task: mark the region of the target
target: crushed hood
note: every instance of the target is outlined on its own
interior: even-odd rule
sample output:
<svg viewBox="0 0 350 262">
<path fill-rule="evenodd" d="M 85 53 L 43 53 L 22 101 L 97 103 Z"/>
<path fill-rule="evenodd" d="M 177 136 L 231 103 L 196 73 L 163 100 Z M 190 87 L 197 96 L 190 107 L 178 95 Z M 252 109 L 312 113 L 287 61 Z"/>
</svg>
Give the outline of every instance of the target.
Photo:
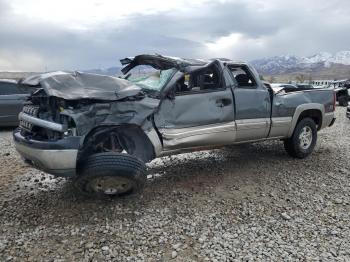
<svg viewBox="0 0 350 262">
<path fill-rule="evenodd" d="M 121 100 L 127 97 L 135 96 L 141 93 L 141 88 L 126 80 L 116 77 L 102 75 L 77 72 L 66 72 L 59 71 L 48 73 L 35 75 L 27 78 L 22 81 L 20 84 L 32 86 L 39 86 L 44 89 L 44 90 L 48 96 L 53 96 L 62 98 L 67 100 L 90 99 L 94 99 L 112 101 Z"/>
</svg>

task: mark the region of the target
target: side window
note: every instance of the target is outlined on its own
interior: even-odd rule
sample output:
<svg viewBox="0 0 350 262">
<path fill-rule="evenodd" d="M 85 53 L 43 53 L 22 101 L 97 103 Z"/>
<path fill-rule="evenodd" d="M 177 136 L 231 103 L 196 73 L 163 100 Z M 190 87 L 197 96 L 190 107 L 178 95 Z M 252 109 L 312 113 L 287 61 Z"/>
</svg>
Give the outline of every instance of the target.
<svg viewBox="0 0 350 262">
<path fill-rule="evenodd" d="M 27 93 L 23 91 L 18 88 L 17 84 L 5 82 L 0 82 L 0 95 L 5 95 L 20 94 L 24 94 Z"/>
<path fill-rule="evenodd" d="M 233 76 L 233 77 L 236 81 L 238 86 L 238 88 L 248 88 L 253 89 L 257 87 L 256 81 L 250 72 L 247 67 L 243 66 L 233 65 L 229 65 L 228 67 Z"/>
<path fill-rule="evenodd" d="M 206 68 L 184 75 L 176 84 L 175 91 L 178 95 L 190 93 L 207 92 L 218 90 L 223 88 L 223 83 L 220 71 L 215 65 L 213 65 Z"/>
</svg>

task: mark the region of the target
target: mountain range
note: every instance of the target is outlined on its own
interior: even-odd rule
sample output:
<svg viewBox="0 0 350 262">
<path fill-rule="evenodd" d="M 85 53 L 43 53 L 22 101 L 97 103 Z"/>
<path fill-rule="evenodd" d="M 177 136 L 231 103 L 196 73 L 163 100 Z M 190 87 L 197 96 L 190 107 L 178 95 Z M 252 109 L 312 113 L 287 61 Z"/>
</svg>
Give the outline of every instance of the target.
<svg viewBox="0 0 350 262">
<path fill-rule="evenodd" d="M 340 51 L 334 54 L 326 52 L 321 52 L 311 56 L 305 57 L 301 57 L 293 55 L 285 55 L 259 59 L 251 61 L 251 63 L 257 70 L 260 74 L 264 75 L 291 78 L 296 75 L 301 74 L 307 75 L 309 77 L 315 79 L 317 78 L 322 79 L 331 79 L 350 78 L 350 51 Z"/>
<path fill-rule="evenodd" d="M 311 56 L 306 57 L 291 55 L 285 55 L 269 57 L 250 61 L 251 64 L 256 68 L 259 73 L 265 77 L 272 78 L 276 81 L 286 81 L 295 80 L 296 77 L 303 75 L 305 79 L 325 79 L 329 80 L 338 79 L 350 79 L 350 51 L 340 51 L 334 54 L 326 52 L 321 52 Z M 81 70 L 85 72 L 107 75 L 121 75 L 121 65 L 104 69 Z M 0 78 L 19 78 L 34 74 L 35 73 L 23 72 L 0 72 Z"/>
<path fill-rule="evenodd" d="M 249 61 L 257 70 L 261 75 L 270 76 L 283 80 L 292 80 L 296 76 L 302 74 L 309 78 L 318 79 L 331 79 L 350 78 L 350 51 L 340 51 L 334 54 L 326 52 L 322 52 L 306 57 L 291 55 L 286 55 L 276 56 Z M 121 67 L 112 67 L 105 69 L 97 69 L 87 70 L 86 72 L 110 75 L 117 75 L 121 73 L 120 71 Z"/>
</svg>

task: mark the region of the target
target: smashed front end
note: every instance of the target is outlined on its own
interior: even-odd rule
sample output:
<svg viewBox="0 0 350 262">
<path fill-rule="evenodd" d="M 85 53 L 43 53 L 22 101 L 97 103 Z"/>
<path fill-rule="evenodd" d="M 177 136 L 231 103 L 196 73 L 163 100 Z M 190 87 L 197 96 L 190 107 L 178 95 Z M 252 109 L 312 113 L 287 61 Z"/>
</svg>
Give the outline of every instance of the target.
<svg viewBox="0 0 350 262">
<path fill-rule="evenodd" d="M 147 96 L 140 88 L 129 81 L 114 77 L 81 73 L 77 72 L 73 73 L 57 72 L 53 73 L 35 76 L 22 81 L 22 85 L 36 86 L 38 90 L 31 95 L 29 104 L 25 106 L 19 115 L 20 125 L 13 133 L 16 148 L 22 157 L 39 169 L 58 176 L 75 176 L 80 151 L 88 134 L 97 128 L 107 128 L 125 125 L 133 125 L 147 129 L 152 128 L 152 123 L 146 118 L 152 114 L 159 103 L 158 99 Z"/>
<path fill-rule="evenodd" d="M 17 150 L 26 160 L 34 165 L 39 169 L 58 176 L 75 176 L 80 163 L 90 155 L 105 152 L 126 153 L 135 157 L 143 162 L 150 161 L 160 154 L 162 150 L 161 138 L 155 126 L 153 116 L 170 89 L 183 75 L 183 70 L 191 64 L 196 68 L 197 64 L 178 58 L 166 57 L 159 55 L 140 55 L 134 57 L 121 60 L 123 77 L 116 77 L 76 72 L 56 72 L 38 75 L 25 79 L 21 84 L 37 88 L 36 92 L 30 97 L 30 104 L 23 109 L 19 116 L 20 126 L 14 133 L 14 139 Z M 200 61 L 199 66 L 204 63 Z"/>
</svg>

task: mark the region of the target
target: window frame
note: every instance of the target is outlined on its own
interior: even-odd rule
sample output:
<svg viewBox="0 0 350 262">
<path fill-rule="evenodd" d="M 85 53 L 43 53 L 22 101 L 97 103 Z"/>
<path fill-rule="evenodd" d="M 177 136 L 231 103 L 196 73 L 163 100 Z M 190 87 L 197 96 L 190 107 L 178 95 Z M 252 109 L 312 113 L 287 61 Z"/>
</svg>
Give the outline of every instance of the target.
<svg viewBox="0 0 350 262">
<path fill-rule="evenodd" d="M 254 76 L 254 75 L 251 71 L 247 65 L 231 64 L 227 64 L 226 66 L 234 83 L 235 83 L 235 88 L 244 89 L 251 89 L 253 90 L 258 89 L 259 86 L 257 81 Z M 254 82 L 254 85 L 252 86 L 240 86 L 236 80 L 231 69 L 230 70 L 230 66 L 234 67 L 238 67 L 242 69 L 246 74 L 248 73 L 250 77 Z"/>
<path fill-rule="evenodd" d="M 210 66 L 202 68 L 203 69 L 197 70 L 199 71 L 207 69 L 214 66 L 218 72 L 221 85 L 219 88 L 212 89 L 194 90 L 187 91 L 181 92 L 176 92 L 176 86 L 175 84 L 173 88 L 175 97 L 179 96 L 190 95 L 199 94 L 203 94 L 215 92 L 225 91 L 227 88 L 227 87 L 224 76 L 223 75 L 223 71 L 219 65 L 217 64 L 211 64 Z M 196 72 L 192 72 L 192 74 L 194 73 Z M 190 74 L 191 76 L 191 73 L 187 73 Z"/>
</svg>

